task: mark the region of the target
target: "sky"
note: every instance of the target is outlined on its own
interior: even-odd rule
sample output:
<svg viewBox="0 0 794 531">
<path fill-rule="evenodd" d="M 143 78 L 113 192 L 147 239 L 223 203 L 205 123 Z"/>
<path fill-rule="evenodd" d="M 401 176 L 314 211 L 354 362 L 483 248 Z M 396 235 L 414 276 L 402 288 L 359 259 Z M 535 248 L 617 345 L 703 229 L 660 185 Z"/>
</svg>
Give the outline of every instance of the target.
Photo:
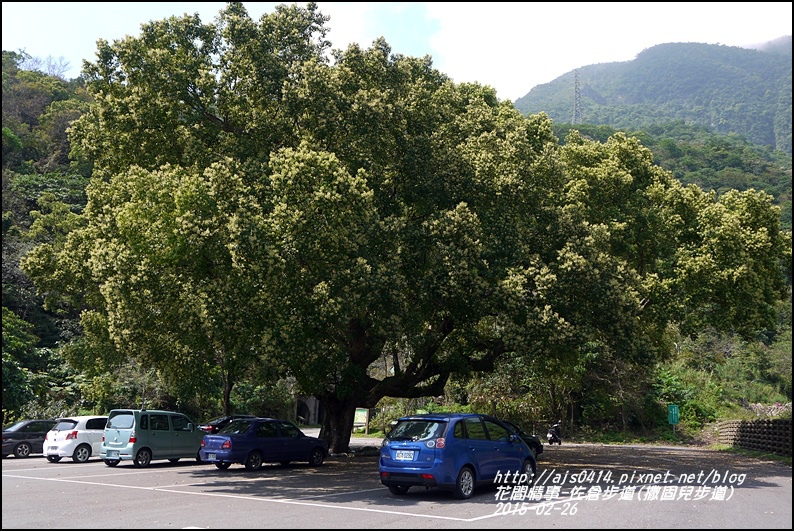
<svg viewBox="0 0 794 531">
<path fill-rule="evenodd" d="M 749 47 L 792 34 L 792 2 L 369 2 L 317 2 L 320 13 L 330 17 L 328 37 L 333 48 L 344 49 L 353 42 L 367 49 L 377 37 L 384 37 L 394 53 L 420 57 L 430 54 L 434 67 L 458 83 L 475 82 L 495 88 L 498 99 L 516 101 L 537 85 L 548 83 L 573 70 L 590 64 L 630 61 L 646 48 L 670 42 L 691 42 Z M 225 2 L 2 2 L 2 46 L 4 51 L 22 51 L 41 59 L 65 60 L 71 67 L 63 76 L 69 79 L 79 76 L 83 60 L 94 61 L 98 38 L 111 42 L 129 35 L 139 36 L 141 23 L 197 12 L 203 22 L 210 23 L 225 6 Z M 257 20 L 283 2 L 243 2 L 251 17 Z"/>
</svg>

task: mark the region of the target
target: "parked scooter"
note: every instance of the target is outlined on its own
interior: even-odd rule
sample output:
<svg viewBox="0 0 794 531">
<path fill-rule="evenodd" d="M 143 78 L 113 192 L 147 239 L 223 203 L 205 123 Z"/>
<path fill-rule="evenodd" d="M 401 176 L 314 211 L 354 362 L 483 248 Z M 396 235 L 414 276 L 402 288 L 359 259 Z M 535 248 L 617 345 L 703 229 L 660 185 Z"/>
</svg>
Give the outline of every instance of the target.
<svg viewBox="0 0 794 531">
<path fill-rule="evenodd" d="M 561 420 L 560 420 L 549 428 L 547 435 L 548 444 L 550 445 L 556 443 L 560 446 L 562 441 L 561 438 Z"/>
</svg>

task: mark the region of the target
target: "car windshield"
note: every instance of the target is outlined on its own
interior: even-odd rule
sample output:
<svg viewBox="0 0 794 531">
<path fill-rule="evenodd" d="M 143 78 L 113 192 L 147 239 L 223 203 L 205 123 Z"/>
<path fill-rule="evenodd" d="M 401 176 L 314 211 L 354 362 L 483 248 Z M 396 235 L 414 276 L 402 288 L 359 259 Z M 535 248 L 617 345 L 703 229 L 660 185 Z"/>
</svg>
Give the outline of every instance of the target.
<svg viewBox="0 0 794 531">
<path fill-rule="evenodd" d="M 106 428 L 125 429 L 129 429 L 133 427 L 134 423 L 134 415 L 130 412 L 120 412 L 116 413 L 111 413 L 107 422 Z"/>
<path fill-rule="evenodd" d="M 240 434 L 246 432 L 249 428 L 253 422 L 252 420 L 235 420 L 218 432 L 220 434 Z"/>
<path fill-rule="evenodd" d="M 447 423 L 443 421 L 431 420 L 420 420 L 410 419 L 399 421 L 387 436 L 389 440 L 396 441 L 403 440 L 418 441 L 431 439 L 441 437 L 445 430 Z"/>
<path fill-rule="evenodd" d="M 72 419 L 61 419 L 52 429 L 57 431 L 64 430 L 72 430 L 77 425 L 77 421 Z"/>
</svg>

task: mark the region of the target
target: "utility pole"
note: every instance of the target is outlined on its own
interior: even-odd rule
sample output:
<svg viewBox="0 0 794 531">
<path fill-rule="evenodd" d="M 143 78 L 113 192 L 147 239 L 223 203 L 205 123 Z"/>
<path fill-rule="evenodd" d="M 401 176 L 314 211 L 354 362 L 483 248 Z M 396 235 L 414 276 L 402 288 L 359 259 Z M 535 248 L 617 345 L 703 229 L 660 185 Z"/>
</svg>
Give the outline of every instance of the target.
<svg viewBox="0 0 794 531">
<path fill-rule="evenodd" d="M 582 123 L 581 109 L 580 104 L 580 88 L 579 83 L 578 70 L 575 70 L 574 73 L 575 80 L 574 87 L 574 104 L 573 115 L 571 123 L 574 124 Z"/>
</svg>

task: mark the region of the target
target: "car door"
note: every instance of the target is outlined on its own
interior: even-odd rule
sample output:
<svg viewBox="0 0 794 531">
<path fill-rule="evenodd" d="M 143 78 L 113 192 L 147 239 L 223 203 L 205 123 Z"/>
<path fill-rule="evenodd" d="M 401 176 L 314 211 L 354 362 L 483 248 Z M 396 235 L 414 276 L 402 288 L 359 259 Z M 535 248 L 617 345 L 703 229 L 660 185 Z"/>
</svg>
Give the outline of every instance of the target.
<svg viewBox="0 0 794 531">
<path fill-rule="evenodd" d="M 189 418 L 182 414 L 170 414 L 172 429 L 172 458 L 184 458 L 197 456 L 200 449 L 201 438 L 196 436 L 194 432 L 194 427 Z"/>
<path fill-rule="evenodd" d="M 494 446 L 492 442 L 489 438 L 484 424 L 480 417 L 465 417 L 464 421 L 466 438 L 465 442 L 468 447 L 472 460 L 477 468 L 476 475 L 477 478 L 490 478 L 494 476 L 496 471 L 494 460 Z"/>
<path fill-rule="evenodd" d="M 31 445 L 32 453 L 43 453 L 43 445 L 48 431 L 54 426 L 55 422 L 39 421 L 31 422 L 21 430 L 22 439 L 26 440 Z"/>
<path fill-rule="evenodd" d="M 483 419 L 484 424 L 488 432 L 488 436 L 493 445 L 493 453 L 494 475 L 498 472 L 502 475 L 520 472 L 524 460 L 528 454 L 525 450 L 524 445 L 519 438 L 512 433 L 507 427 L 491 419 Z M 492 478 L 489 474 L 488 479 Z"/>
<path fill-rule="evenodd" d="M 288 422 L 277 422 L 280 429 L 280 447 L 281 457 L 278 461 L 302 461 L 308 459 L 311 443 L 296 426 Z"/>
<path fill-rule="evenodd" d="M 160 459 L 171 458 L 173 455 L 173 433 L 170 428 L 169 414 L 163 413 L 148 413 L 148 425 L 149 445 L 152 451 L 152 459 Z"/>
<path fill-rule="evenodd" d="M 262 453 L 264 462 L 279 462 L 284 460 L 284 456 L 283 447 L 276 422 L 269 420 L 264 421 L 260 421 L 256 426 L 254 435 L 256 440 L 256 445 Z"/>
</svg>

